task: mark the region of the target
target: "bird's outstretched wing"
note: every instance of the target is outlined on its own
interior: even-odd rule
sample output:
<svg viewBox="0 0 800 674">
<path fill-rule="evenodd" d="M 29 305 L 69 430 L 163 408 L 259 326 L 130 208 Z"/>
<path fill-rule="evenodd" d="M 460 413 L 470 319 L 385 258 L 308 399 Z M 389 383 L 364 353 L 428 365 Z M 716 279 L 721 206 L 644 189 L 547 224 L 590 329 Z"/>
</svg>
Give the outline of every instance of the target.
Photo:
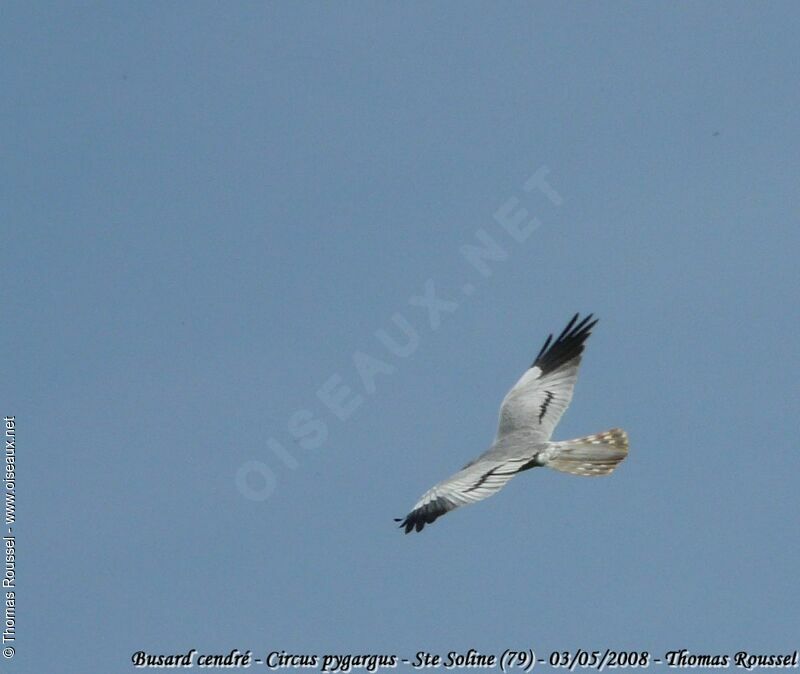
<svg viewBox="0 0 800 674">
<path fill-rule="evenodd" d="M 534 449 L 541 443 L 547 443 L 562 414 L 570 402 L 585 341 L 596 323 L 591 314 L 580 321 L 577 313 L 555 341 L 549 336 L 530 368 L 509 392 L 502 403 L 497 438 L 493 447 L 451 477 L 439 483 L 425 493 L 405 518 L 396 520 L 406 532 L 419 531 L 452 509 L 484 499 L 502 489 L 511 478 L 521 471 L 541 464 Z M 498 450 L 498 442 L 503 436 L 518 430 L 526 430 L 524 446 L 515 447 L 515 438 L 508 438 L 504 447 Z M 601 435 L 583 439 L 593 445 L 601 443 Z M 571 463 L 563 468 L 553 465 L 558 471 L 573 467 Z M 562 450 L 574 449 L 566 445 Z"/>
<path fill-rule="evenodd" d="M 425 525 L 434 522 L 437 518 L 458 507 L 479 501 L 488 497 L 500 490 L 515 475 L 526 468 L 529 458 L 519 458 L 500 461 L 478 461 L 467 466 L 449 478 L 437 484 L 425 493 L 405 518 L 395 520 L 408 533 L 415 529 L 420 532 Z"/>
<path fill-rule="evenodd" d="M 532 365 L 506 395 L 501 405 L 497 438 L 517 430 L 524 429 L 535 432 L 538 440 L 547 441 L 571 400 L 585 341 L 596 323 L 590 314 L 578 322 L 579 314 L 575 315 L 554 342 L 552 334 L 548 337 Z"/>
</svg>

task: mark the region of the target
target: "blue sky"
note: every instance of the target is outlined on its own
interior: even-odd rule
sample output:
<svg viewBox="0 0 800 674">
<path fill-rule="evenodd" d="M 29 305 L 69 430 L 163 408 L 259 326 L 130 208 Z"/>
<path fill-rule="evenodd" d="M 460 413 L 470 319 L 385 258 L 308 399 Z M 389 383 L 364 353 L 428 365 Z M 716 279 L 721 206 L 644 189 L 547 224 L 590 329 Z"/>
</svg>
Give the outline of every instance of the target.
<svg viewBox="0 0 800 674">
<path fill-rule="evenodd" d="M 796 649 L 798 611 L 798 281 L 800 9 L 793 3 L 533 4 L 89 3 L 5 4 L 2 22 L 0 219 L 3 229 L 2 412 L 18 419 L 18 655 L 5 667 L 31 673 L 54 660 L 64 672 L 126 671 L 132 652 L 268 650 L 413 654 L 420 650 L 534 648 L 541 657 L 570 647 L 779 652 Z M 449 514 L 419 535 L 405 537 L 393 525 L 428 487 L 483 451 L 493 439 L 499 402 L 541 346 L 576 310 L 598 315 L 572 405 L 555 433 L 561 439 L 621 426 L 631 435 L 631 456 L 611 478 L 590 480 L 544 471 L 529 471 L 487 502 Z M 488 235 L 504 252 L 483 277 L 462 252 Z M 375 332 L 399 337 L 396 314 L 416 332 L 417 342 L 407 355 L 391 354 Z M 436 327 L 415 300 L 427 287 L 451 304 Z M 523 210 L 533 226 L 524 241 L 515 241 L 495 215 Z M 343 421 L 319 397 L 326 386 L 354 404 Z M 556 194 L 524 185 L 538 170 Z"/>
</svg>

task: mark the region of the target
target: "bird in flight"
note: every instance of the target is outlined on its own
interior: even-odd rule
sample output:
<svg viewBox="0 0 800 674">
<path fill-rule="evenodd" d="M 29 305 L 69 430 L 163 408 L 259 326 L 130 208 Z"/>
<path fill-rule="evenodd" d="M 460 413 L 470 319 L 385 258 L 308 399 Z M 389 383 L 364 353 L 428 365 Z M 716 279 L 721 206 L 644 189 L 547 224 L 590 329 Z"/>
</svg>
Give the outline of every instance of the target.
<svg viewBox="0 0 800 674">
<path fill-rule="evenodd" d="M 611 473 L 628 454 L 628 439 L 624 430 L 615 428 L 604 432 L 571 440 L 555 442 L 549 440 L 553 431 L 571 400 L 585 343 L 596 323 L 591 314 L 580 320 L 576 313 L 554 342 L 552 334 L 548 337 L 531 366 L 506 395 L 501 405 L 497 435 L 491 447 L 452 476 L 434 486 L 424 494 L 404 519 L 395 519 L 407 534 L 413 530 L 418 531 L 453 509 L 485 499 L 502 489 L 511 478 L 533 467 L 546 466 L 562 472 L 583 476 L 603 476 Z"/>
</svg>

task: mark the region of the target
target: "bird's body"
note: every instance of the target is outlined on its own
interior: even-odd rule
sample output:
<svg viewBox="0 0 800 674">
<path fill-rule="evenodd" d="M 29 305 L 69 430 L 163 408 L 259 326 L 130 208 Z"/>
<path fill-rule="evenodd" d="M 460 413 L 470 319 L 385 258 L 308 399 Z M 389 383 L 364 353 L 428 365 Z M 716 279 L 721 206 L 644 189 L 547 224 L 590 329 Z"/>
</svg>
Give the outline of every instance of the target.
<svg viewBox="0 0 800 674">
<path fill-rule="evenodd" d="M 504 398 L 501 408 L 497 435 L 491 447 L 452 476 L 436 485 L 423 495 L 406 518 L 398 521 L 407 534 L 414 529 L 419 531 L 442 515 L 458 507 L 484 499 L 500 490 L 514 475 L 534 467 L 545 466 L 576 475 L 597 476 L 609 474 L 627 455 L 628 446 L 626 433 L 619 429 L 564 442 L 550 442 L 550 435 L 570 402 L 585 341 L 597 321 L 591 321 L 591 314 L 579 322 L 577 313 L 554 343 L 550 335 L 531 366 Z"/>
</svg>

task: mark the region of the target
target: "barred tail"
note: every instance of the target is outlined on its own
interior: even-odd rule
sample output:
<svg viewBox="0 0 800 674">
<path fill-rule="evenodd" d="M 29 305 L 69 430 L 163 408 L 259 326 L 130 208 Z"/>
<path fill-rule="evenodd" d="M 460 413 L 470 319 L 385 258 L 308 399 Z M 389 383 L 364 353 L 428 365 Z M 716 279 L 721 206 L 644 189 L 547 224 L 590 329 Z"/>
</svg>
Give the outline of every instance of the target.
<svg viewBox="0 0 800 674">
<path fill-rule="evenodd" d="M 628 454 L 628 440 L 627 435 L 623 429 L 612 429 L 605 432 L 567 441 L 549 443 L 549 448 L 542 454 L 540 459 L 543 464 L 556 470 L 576 475 L 587 476 L 603 476 L 611 473 Z"/>
</svg>

